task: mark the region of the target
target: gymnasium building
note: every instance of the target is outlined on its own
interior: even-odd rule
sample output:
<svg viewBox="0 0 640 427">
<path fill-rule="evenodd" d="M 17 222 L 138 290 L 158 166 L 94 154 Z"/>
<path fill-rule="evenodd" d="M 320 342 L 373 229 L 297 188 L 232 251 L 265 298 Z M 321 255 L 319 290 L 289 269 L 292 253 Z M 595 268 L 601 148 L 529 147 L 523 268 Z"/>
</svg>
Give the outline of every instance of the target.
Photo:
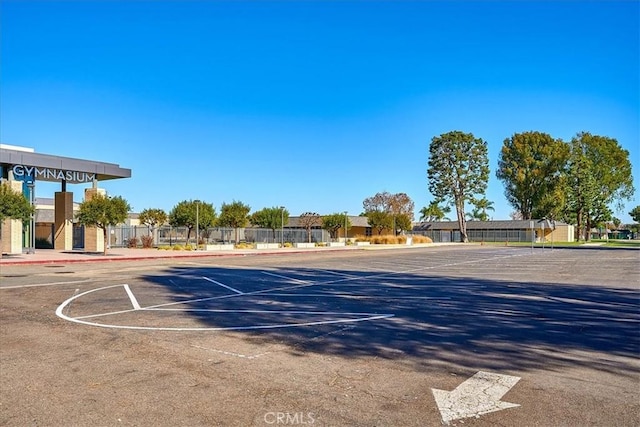
<svg viewBox="0 0 640 427">
<path fill-rule="evenodd" d="M 31 148 L 0 144 L 0 185 L 7 185 L 16 191 L 21 192 L 37 208 L 29 223 L 24 226 L 21 220 L 5 219 L 1 226 L 1 252 L 8 254 L 34 253 L 36 239 L 49 241 L 54 250 L 71 250 L 75 247 L 83 247 L 85 251 L 99 252 L 104 250 L 102 230 L 91 227 L 75 228 L 74 223 L 74 209 L 73 194 L 69 186 L 83 186 L 84 200 L 89 200 L 96 195 L 106 195 L 106 190 L 99 188 L 99 183 L 107 180 L 131 177 L 131 170 L 122 168 L 117 164 L 37 153 Z M 55 192 L 53 199 L 36 198 L 37 186 L 40 181 L 56 182 L 60 184 L 60 190 Z"/>
</svg>

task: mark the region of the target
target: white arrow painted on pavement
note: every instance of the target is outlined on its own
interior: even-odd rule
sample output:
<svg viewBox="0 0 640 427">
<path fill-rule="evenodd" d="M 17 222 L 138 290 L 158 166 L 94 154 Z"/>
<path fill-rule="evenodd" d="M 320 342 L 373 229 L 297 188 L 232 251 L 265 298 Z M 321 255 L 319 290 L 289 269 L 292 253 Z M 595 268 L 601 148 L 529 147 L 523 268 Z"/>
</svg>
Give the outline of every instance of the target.
<svg viewBox="0 0 640 427">
<path fill-rule="evenodd" d="M 480 371 L 462 383 L 451 392 L 437 389 L 432 389 L 433 394 L 444 423 L 448 425 L 450 421 L 464 418 L 473 417 L 501 410 L 521 406 L 516 404 L 500 401 L 501 397 L 505 394 L 519 381 L 521 377 L 510 376 Z"/>
</svg>

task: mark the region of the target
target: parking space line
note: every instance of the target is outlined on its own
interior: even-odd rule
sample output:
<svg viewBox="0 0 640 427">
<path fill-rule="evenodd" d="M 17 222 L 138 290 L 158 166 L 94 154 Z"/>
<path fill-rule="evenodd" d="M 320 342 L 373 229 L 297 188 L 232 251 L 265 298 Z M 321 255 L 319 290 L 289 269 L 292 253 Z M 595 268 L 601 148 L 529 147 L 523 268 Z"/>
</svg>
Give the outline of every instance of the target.
<svg viewBox="0 0 640 427">
<path fill-rule="evenodd" d="M 344 273 L 339 271 L 328 270 L 322 269 L 318 269 L 317 271 L 329 274 L 334 275 L 345 277 L 351 277 L 355 278 L 358 277 L 358 276 L 351 274 Z"/>
<path fill-rule="evenodd" d="M 288 276 L 280 275 L 278 274 L 265 271 L 262 271 L 263 274 L 275 277 L 282 279 L 289 280 L 301 283 L 302 284 L 311 284 L 314 283 L 308 280 L 302 280 L 298 279 Z"/>
<path fill-rule="evenodd" d="M 210 282 L 218 285 L 234 292 L 237 294 L 242 295 L 245 293 L 236 289 L 221 283 L 213 279 L 203 276 L 202 278 Z"/>
</svg>

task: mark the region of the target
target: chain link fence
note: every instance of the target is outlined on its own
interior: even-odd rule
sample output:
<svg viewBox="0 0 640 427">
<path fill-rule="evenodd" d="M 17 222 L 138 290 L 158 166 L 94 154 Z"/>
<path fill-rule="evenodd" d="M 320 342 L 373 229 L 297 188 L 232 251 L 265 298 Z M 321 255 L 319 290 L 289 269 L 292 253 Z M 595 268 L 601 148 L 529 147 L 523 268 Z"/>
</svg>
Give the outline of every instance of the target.
<svg viewBox="0 0 640 427">
<path fill-rule="evenodd" d="M 239 228 L 213 227 L 205 229 L 198 230 L 199 235 L 198 244 L 227 244 L 250 243 L 301 243 L 310 241 L 305 229 L 286 228 L 273 230 L 260 228 Z M 166 226 L 160 227 L 153 231 L 147 226 L 117 226 L 108 228 L 109 241 L 110 247 L 126 247 L 133 238 L 139 243 L 148 236 L 152 236 L 154 246 L 168 246 L 192 244 L 196 244 L 196 229 L 190 230 L 186 227 L 174 227 Z M 324 243 L 330 241 L 329 233 L 325 230 L 319 229 L 311 229 L 311 243 Z"/>
<path fill-rule="evenodd" d="M 472 230 L 467 230 L 467 234 L 469 241 L 474 242 L 531 242 L 533 234 L 536 242 L 540 239 L 539 234 L 539 230 L 490 229 L 474 229 Z M 434 242 L 461 242 L 461 233 L 457 230 L 422 230 L 414 233 L 428 237 Z"/>
</svg>

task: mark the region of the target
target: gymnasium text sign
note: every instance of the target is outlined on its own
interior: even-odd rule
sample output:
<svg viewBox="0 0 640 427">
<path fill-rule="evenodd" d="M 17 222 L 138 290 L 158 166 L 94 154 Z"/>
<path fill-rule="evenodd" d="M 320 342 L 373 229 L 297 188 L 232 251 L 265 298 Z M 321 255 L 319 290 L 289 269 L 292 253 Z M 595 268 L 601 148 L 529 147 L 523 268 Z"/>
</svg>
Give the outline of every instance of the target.
<svg viewBox="0 0 640 427">
<path fill-rule="evenodd" d="M 20 165 L 13 165 L 12 170 L 15 178 L 19 180 L 24 180 L 30 178 L 37 180 L 56 182 L 60 182 L 65 181 L 72 184 L 93 182 L 96 178 L 96 174 L 92 173 L 77 171 L 59 169 Z"/>
</svg>

